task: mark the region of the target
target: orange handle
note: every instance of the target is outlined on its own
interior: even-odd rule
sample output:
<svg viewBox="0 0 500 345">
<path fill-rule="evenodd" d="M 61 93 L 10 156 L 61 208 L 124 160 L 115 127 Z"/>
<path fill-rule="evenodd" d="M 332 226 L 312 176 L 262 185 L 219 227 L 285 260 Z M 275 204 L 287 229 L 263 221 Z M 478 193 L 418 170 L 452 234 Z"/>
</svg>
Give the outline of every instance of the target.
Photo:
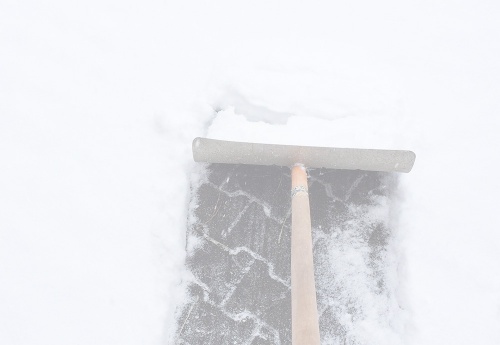
<svg viewBox="0 0 500 345">
<path fill-rule="evenodd" d="M 298 166 L 294 166 L 291 171 L 292 181 L 292 221 L 291 266 L 292 304 L 292 345 L 319 345 L 320 341 L 319 330 L 314 273 L 309 198 L 307 190 L 307 174 L 304 167 Z"/>
</svg>

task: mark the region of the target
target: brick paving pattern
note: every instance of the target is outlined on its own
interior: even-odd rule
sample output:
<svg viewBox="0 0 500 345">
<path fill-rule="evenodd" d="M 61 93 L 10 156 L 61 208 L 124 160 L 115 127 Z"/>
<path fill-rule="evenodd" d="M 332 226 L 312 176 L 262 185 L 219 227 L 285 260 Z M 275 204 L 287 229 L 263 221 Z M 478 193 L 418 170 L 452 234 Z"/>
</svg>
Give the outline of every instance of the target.
<svg viewBox="0 0 500 345">
<path fill-rule="evenodd" d="M 190 211 L 197 221 L 189 225 L 187 237 L 188 245 L 187 267 L 194 277 L 187 285 L 189 300 L 178 308 L 176 344 L 191 345 L 227 344 L 250 345 L 291 344 L 290 265 L 290 175 L 288 167 L 250 166 L 213 164 L 206 167 L 208 179 L 192 192 L 197 201 Z M 318 305 L 322 344 L 358 344 L 350 333 L 349 324 L 343 321 L 347 313 L 354 319 L 363 315 L 363 304 L 347 290 L 345 277 L 333 270 L 329 254 L 333 243 L 340 243 L 339 251 L 359 248 L 363 263 L 345 274 L 356 275 L 361 269 L 370 271 L 364 277 L 374 294 L 386 295 L 384 273 L 385 253 L 390 234 L 386 220 L 370 215 L 370 210 L 376 198 L 388 198 L 397 183 L 395 175 L 357 171 L 329 171 L 318 169 L 309 171 L 309 187 L 317 283 Z"/>
</svg>

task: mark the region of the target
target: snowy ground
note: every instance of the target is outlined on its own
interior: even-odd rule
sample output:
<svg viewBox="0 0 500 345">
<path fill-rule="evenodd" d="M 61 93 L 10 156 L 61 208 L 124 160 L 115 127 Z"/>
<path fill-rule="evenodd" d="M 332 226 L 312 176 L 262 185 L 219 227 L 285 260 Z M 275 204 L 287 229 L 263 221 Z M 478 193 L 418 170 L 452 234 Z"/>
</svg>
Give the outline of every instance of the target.
<svg viewBox="0 0 500 345">
<path fill-rule="evenodd" d="M 398 260 L 397 281 L 393 281 L 404 316 L 399 336 L 403 344 L 498 344 L 500 340 L 500 231 L 498 166 L 500 94 L 500 5 L 493 1 L 425 1 L 416 3 L 355 1 L 343 4 L 322 2 L 146 1 L 37 2 L 4 0 L 0 5 L 0 254 L 0 344 L 164 344 L 174 325 L 174 310 L 183 294 L 185 243 L 190 178 L 196 166 L 191 161 L 191 139 L 201 134 L 219 138 L 320 145 L 413 149 L 418 156 L 413 172 L 400 178 L 397 238 Z"/>
</svg>

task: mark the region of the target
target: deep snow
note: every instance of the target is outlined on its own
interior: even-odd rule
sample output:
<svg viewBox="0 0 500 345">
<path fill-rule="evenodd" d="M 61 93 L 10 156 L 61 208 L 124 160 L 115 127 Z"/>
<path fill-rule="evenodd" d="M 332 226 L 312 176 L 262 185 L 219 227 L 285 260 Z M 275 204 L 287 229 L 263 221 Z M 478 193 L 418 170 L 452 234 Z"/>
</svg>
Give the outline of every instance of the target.
<svg viewBox="0 0 500 345">
<path fill-rule="evenodd" d="M 161 344 L 173 325 L 173 311 L 182 293 L 183 260 L 190 175 L 195 164 L 191 162 L 190 141 L 196 136 L 321 145 L 413 149 L 418 156 L 413 172 L 401 177 L 401 199 L 398 230 L 398 281 L 394 283 L 403 309 L 407 312 L 401 337 L 407 344 L 498 344 L 500 340 L 500 278 L 497 267 L 500 257 L 500 218 L 497 208 L 500 185 L 495 173 L 498 168 L 500 69 L 500 4 L 485 0 L 406 3 L 355 1 L 344 4 L 287 2 L 115 1 L 64 2 L 4 1 L 0 4 L 0 326 L 1 344 Z"/>
</svg>

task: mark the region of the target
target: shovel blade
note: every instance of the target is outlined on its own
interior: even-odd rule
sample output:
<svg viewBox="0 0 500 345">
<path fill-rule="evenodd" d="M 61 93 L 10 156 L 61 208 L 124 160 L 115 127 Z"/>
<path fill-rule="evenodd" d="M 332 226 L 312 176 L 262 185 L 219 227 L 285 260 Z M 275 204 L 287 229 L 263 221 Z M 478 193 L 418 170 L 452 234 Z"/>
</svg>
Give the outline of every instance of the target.
<svg viewBox="0 0 500 345">
<path fill-rule="evenodd" d="M 317 168 L 395 172 L 411 172 L 416 156 L 412 151 L 402 150 L 387 150 L 323 147 L 284 145 L 238 142 L 218 140 L 198 137 L 193 140 L 193 157 L 196 162 L 263 165 L 292 166 L 296 164 L 302 164 L 309 168 Z"/>
</svg>

